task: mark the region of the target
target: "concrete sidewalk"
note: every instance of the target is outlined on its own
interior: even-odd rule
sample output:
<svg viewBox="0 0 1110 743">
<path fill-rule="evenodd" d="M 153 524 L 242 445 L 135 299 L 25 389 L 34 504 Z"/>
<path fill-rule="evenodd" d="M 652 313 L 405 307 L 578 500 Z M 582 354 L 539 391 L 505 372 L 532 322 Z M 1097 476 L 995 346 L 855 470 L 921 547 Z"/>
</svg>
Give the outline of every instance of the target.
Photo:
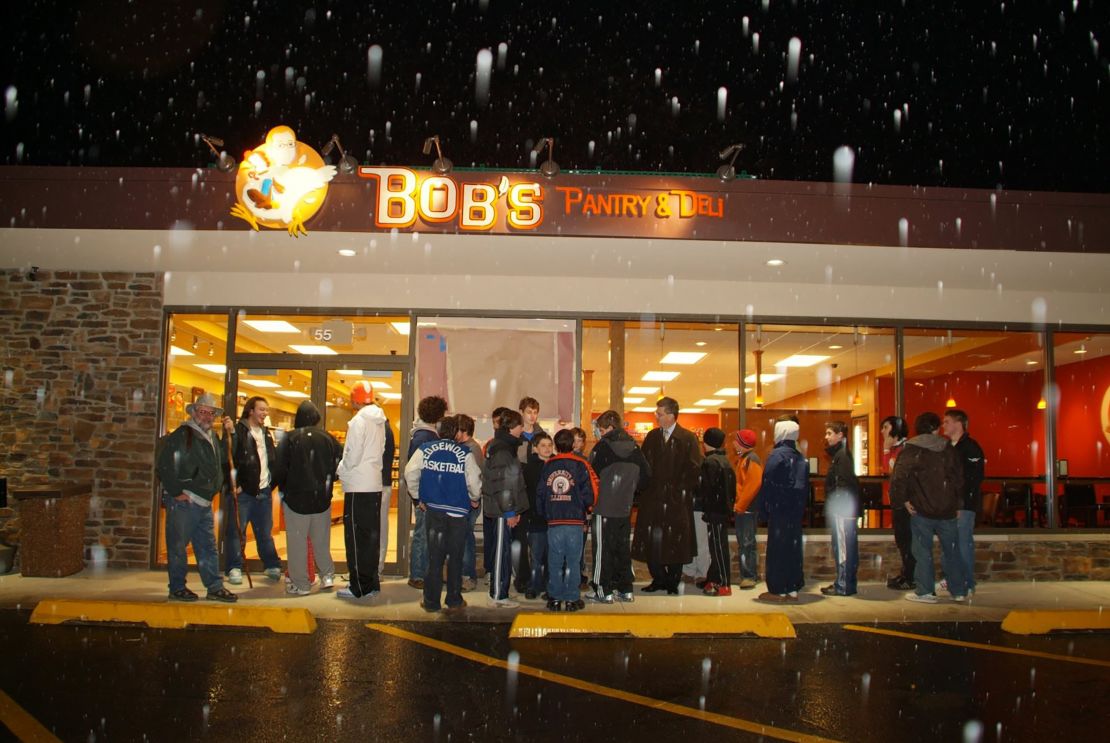
<svg viewBox="0 0 1110 743">
<path fill-rule="evenodd" d="M 795 623 L 875 623 L 933 621 L 1000 621 L 1013 609 L 1101 610 L 1110 606 L 1110 581 L 981 583 L 972 601 L 960 605 L 945 597 L 933 606 L 906 601 L 902 592 L 887 589 L 883 583 L 861 583 L 855 597 L 823 597 L 819 592 L 820 584 L 814 579 L 801 594 L 797 604 L 766 605 L 754 600 L 764 589 L 763 584 L 748 592 L 734 587 L 733 597 L 705 597 L 690 584 L 682 584 L 688 593 L 674 597 L 640 593 L 638 584 L 634 603 L 607 605 L 587 604 L 587 612 L 673 613 L 678 614 L 756 612 L 783 612 Z M 254 576 L 254 588 L 226 585 L 240 596 L 239 605 L 308 609 L 318 619 L 350 619 L 388 621 L 448 621 L 443 614 L 428 614 L 419 607 L 421 592 L 408 587 L 404 578 L 383 580 L 381 595 L 368 599 L 339 599 L 334 590 L 320 591 L 316 585 L 308 597 L 288 597 L 281 582 L 275 582 L 260 574 Z M 82 599 L 151 602 L 166 602 L 167 580 L 165 571 L 87 570 L 66 578 L 28 578 L 15 574 L 0 576 L 0 608 L 32 609 L 43 599 Z M 544 611 L 545 602 L 520 600 L 519 610 L 488 608 L 484 582 L 478 589 L 463 595 L 469 606 L 455 621 L 510 622 L 518 611 Z M 195 573 L 189 571 L 190 588 L 204 595 Z M 346 584 L 337 577 L 337 588 Z"/>
</svg>

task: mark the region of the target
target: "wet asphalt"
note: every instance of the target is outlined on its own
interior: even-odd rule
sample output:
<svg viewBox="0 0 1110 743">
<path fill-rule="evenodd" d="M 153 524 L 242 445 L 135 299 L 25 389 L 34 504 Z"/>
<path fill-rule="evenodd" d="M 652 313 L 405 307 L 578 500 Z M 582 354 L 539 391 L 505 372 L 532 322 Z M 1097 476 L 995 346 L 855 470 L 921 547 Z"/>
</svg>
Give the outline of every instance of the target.
<svg viewBox="0 0 1110 743">
<path fill-rule="evenodd" d="M 262 631 L 213 628 L 166 630 L 112 626 L 34 626 L 25 611 L 0 610 L 0 688 L 62 741 L 216 740 L 221 741 L 553 741 L 758 740 L 759 734 L 618 698 L 610 689 L 790 732 L 841 740 L 878 741 L 933 741 L 1090 740 L 1102 738 L 1110 678 L 1110 634 L 1072 634 L 1025 638 L 1002 633 L 997 623 L 885 624 L 881 628 L 1103 662 L 1095 665 L 855 632 L 838 625 L 799 625 L 797 640 L 687 638 L 671 640 L 595 639 L 509 640 L 506 624 L 437 622 L 388 625 L 494 658 L 583 680 L 595 686 L 581 689 L 493 666 L 367 628 L 365 621 L 322 620 L 315 635 L 277 635 Z M 13 737 L 0 726 L 0 739 Z"/>
</svg>

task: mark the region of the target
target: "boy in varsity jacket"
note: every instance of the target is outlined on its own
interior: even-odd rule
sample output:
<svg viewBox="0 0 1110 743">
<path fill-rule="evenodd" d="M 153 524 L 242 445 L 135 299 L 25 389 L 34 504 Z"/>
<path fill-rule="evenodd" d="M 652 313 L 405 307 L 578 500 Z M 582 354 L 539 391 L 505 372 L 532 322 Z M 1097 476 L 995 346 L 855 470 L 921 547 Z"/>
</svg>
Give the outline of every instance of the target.
<svg viewBox="0 0 1110 743">
<path fill-rule="evenodd" d="M 469 448 L 455 441 L 458 428 L 458 419 L 451 416 L 440 419 L 437 427 L 438 439 L 420 445 L 406 464 L 405 477 L 409 494 L 419 500 L 419 508 L 424 512 L 427 532 L 429 565 L 424 579 L 422 607 L 429 612 L 439 611 L 443 564 L 447 561 L 447 581 L 446 612 L 450 614 L 467 606 L 461 595 L 462 581 L 462 561 L 469 511 L 481 499 L 482 478 L 476 459 Z"/>
<path fill-rule="evenodd" d="M 554 437 L 557 454 L 549 460 L 541 472 L 536 495 L 536 508 L 548 523 L 548 609 L 555 611 L 576 611 L 585 607 L 579 593 L 579 563 L 583 541 L 583 527 L 589 510 L 596 501 L 598 486 L 597 475 L 586 460 L 572 453 L 574 434 L 569 430 L 561 430 Z"/>
</svg>

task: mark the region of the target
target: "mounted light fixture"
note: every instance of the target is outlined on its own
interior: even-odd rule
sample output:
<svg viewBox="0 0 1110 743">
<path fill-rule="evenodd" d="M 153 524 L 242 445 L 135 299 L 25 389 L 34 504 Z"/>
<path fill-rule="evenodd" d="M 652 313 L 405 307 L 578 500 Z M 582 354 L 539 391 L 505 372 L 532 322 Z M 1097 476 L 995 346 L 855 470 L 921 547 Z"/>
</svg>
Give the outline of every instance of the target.
<svg viewBox="0 0 1110 743">
<path fill-rule="evenodd" d="M 433 135 L 426 139 L 423 146 L 423 154 L 427 155 L 431 153 L 433 145 L 437 155 L 436 159 L 432 165 L 432 170 L 439 175 L 445 175 L 452 170 L 453 164 L 450 159 L 443 157 L 441 149 L 439 135 Z"/>
<path fill-rule="evenodd" d="M 222 172 L 227 173 L 233 171 L 236 166 L 236 160 L 225 151 L 216 149 L 224 147 L 224 140 L 208 135 L 202 133 L 198 133 L 198 137 L 207 145 L 212 153 L 217 159 L 217 168 Z"/>
<path fill-rule="evenodd" d="M 558 164 L 553 160 L 553 148 L 554 140 L 550 137 L 543 137 L 532 150 L 533 154 L 538 156 L 546 146 L 548 153 L 548 159 L 541 164 L 538 169 L 541 174 L 548 178 L 553 178 L 559 174 L 560 168 Z"/>
<path fill-rule="evenodd" d="M 720 166 L 716 172 L 717 177 L 723 181 L 730 181 L 735 179 L 736 175 L 734 164 L 739 152 L 745 149 L 746 145 L 738 143 L 727 147 L 719 153 L 719 157 L 722 161 L 728 159 L 728 163 Z"/>
<path fill-rule="evenodd" d="M 340 173 L 347 175 L 351 175 L 357 170 L 358 164 L 357 160 L 346 152 L 342 146 L 337 134 L 333 134 L 327 143 L 321 148 L 320 154 L 326 158 L 334 149 L 338 150 L 340 157 L 337 168 Z"/>
</svg>

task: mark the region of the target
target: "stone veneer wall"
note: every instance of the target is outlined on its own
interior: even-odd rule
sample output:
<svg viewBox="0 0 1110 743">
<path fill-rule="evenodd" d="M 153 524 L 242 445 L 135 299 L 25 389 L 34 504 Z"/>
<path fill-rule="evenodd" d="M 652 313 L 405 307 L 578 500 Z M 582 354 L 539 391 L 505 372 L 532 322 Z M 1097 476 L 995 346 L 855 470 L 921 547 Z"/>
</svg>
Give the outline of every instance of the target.
<svg viewBox="0 0 1110 743">
<path fill-rule="evenodd" d="M 8 478 L 9 491 L 25 486 L 87 481 L 94 485 L 85 532 L 86 560 L 108 567 L 148 567 L 150 555 L 154 447 L 158 418 L 163 292 L 162 274 L 38 271 L 34 277 L 18 270 L 0 270 L 0 476 Z M 9 508 L 0 509 L 0 538 L 16 542 L 21 528 L 17 501 L 9 495 Z"/>
<path fill-rule="evenodd" d="M 1037 529 L 1003 532 L 983 528 L 975 533 L 977 581 L 1092 580 L 1110 580 L 1110 533 L 1105 530 L 1053 530 Z M 900 572 L 901 560 L 891 532 L 863 533 L 859 538 L 860 563 L 857 577 L 859 581 L 884 581 Z M 804 568 L 807 581 L 826 583 L 832 582 L 835 572 L 828 535 L 823 533 L 807 533 L 805 537 Z M 761 577 L 765 568 L 765 535 L 761 532 L 758 536 Z M 734 583 L 739 583 L 738 556 L 734 540 L 731 546 Z M 934 560 L 938 577 L 940 571 L 939 548 L 934 545 Z"/>
</svg>

